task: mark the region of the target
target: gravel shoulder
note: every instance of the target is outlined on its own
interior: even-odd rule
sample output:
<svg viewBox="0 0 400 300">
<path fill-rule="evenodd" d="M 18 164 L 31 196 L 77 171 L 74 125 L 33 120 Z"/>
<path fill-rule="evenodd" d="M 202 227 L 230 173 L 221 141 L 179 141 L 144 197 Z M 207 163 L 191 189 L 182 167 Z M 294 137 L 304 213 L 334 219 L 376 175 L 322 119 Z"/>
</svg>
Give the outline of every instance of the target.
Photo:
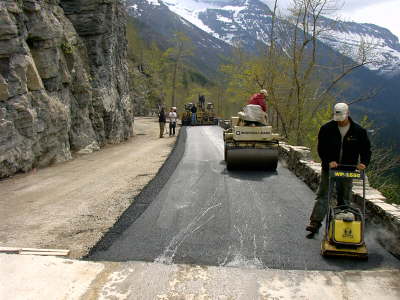
<svg viewBox="0 0 400 300">
<path fill-rule="evenodd" d="M 28 174 L 22 174 L 0 182 L 0 247 L 48 248 L 62 248 L 71 250 L 70 258 L 78 258 L 84 256 L 103 236 L 113 225 L 124 211 L 133 203 L 134 199 L 140 192 L 155 176 L 173 149 L 176 137 L 166 137 L 161 140 L 158 136 L 159 129 L 157 120 L 153 118 L 136 118 L 134 127 L 135 137 L 122 144 L 108 146 L 97 152 L 90 154 L 78 156 L 71 161 L 35 171 Z"/>
</svg>

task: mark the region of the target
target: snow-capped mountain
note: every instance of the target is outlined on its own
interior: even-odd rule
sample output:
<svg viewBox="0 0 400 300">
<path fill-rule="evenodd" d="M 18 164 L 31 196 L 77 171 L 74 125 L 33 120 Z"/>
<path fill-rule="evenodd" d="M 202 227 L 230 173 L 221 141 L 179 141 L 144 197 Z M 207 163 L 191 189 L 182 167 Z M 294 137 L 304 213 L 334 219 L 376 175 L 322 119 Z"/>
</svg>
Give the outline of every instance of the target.
<svg viewBox="0 0 400 300">
<path fill-rule="evenodd" d="M 184 32 L 191 40 L 194 47 L 195 55 L 190 58 L 190 63 L 194 64 L 198 68 L 207 75 L 214 77 L 219 65 L 223 62 L 225 58 L 231 55 L 232 47 L 224 41 L 213 36 L 196 25 L 191 20 L 173 12 L 162 0 L 127 0 L 128 14 L 133 17 L 145 27 L 144 31 L 145 39 L 153 39 L 149 36 L 154 34 L 163 39 L 166 45 L 176 32 Z"/>
<path fill-rule="evenodd" d="M 268 6 L 257 0 L 216 0 L 212 1 L 202 0 L 186 0 L 182 1 L 178 0 L 164 0 L 166 4 L 171 10 L 217 38 L 232 44 L 239 41 L 246 42 L 255 38 L 265 43 L 268 40 L 266 31 L 271 23 L 271 13 Z"/>
<path fill-rule="evenodd" d="M 322 25 L 330 29 L 321 36 L 320 40 L 331 47 L 345 55 L 357 60 L 360 43 L 364 43 L 369 52 L 372 62 L 366 66 L 371 70 L 377 71 L 382 75 L 387 75 L 391 77 L 400 73 L 400 45 L 398 37 L 393 34 L 387 29 L 378 26 L 373 24 L 363 24 L 352 22 L 335 22 L 327 18 L 322 18 Z"/>
<path fill-rule="evenodd" d="M 271 10 L 262 0 L 139 0 L 154 6 L 166 6 L 171 11 L 178 15 L 185 21 L 192 24 L 216 38 L 233 45 L 239 41 L 246 49 L 255 49 L 257 44 L 261 43 L 268 44 L 271 24 Z M 326 18 L 322 18 L 321 27 L 329 28 L 319 40 L 342 54 L 354 60 L 358 60 L 359 46 L 361 42 L 365 44 L 370 48 L 373 59 L 373 63 L 366 65 L 370 70 L 377 71 L 381 74 L 392 76 L 399 72 L 400 66 L 400 46 L 398 38 L 387 29 L 371 24 L 362 24 L 351 22 L 340 22 L 332 26 L 333 20 Z M 134 0 L 129 1 L 134 4 Z"/>
</svg>

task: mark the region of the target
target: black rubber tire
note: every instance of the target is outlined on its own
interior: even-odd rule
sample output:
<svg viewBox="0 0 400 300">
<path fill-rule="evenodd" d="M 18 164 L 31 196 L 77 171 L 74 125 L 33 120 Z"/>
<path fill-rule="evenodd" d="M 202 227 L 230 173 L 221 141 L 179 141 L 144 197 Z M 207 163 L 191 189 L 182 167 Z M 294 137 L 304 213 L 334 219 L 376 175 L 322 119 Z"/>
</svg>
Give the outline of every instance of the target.
<svg viewBox="0 0 400 300">
<path fill-rule="evenodd" d="M 267 166 L 266 169 L 268 171 L 276 171 L 278 165 L 278 161 L 276 161 L 272 163 Z"/>
</svg>

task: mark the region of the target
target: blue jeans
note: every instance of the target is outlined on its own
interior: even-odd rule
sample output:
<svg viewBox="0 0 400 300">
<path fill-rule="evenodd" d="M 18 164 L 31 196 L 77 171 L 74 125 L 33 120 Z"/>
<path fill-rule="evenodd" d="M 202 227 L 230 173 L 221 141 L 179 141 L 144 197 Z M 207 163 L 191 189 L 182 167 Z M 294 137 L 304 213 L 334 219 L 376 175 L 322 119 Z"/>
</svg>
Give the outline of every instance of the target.
<svg viewBox="0 0 400 300">
<path fill-rule="evenodd" d="M 316 201 L 310 218 L 311 222 L 321 223 L 325 217 L 328 209 L 328 202 L 329 180 L 329 171 L 325 171 L 323 170 L 321 174 L 321 178 L 319 186 L 317 193 Z M 337 201 L 337 205 L 349 205 L 352 195 L 352 180 L 349 178 L 334 178 L 334 184 L 336 185 Z"/>
<path fill-rule="evenodd" d="M 196 125 L 197 118 L 196 117 L 196 113 L 192 113 L 192 125 Z"/>
<path fill-rule="evenodd" d="M 169 127 L 169 136 L 174 135 L 175 135 L 176 122 L 170 122 Z"/>
</svg>

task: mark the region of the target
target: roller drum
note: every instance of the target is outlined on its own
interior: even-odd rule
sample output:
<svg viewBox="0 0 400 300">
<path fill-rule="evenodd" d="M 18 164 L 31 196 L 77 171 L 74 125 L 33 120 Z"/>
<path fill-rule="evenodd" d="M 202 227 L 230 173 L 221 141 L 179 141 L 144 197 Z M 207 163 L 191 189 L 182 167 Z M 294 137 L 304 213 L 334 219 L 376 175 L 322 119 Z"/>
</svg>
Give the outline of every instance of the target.
<svg viewBox="0 0 400 300">
<path fill-rule="evenodd" d="M 245 148 L 235 148 L 231 149 L 226 149 L 226 161 L 228 170 L 258 169 L 265 170 L 269 170 L 273 171 L 276 170 L 278 162 L 278 149 L 272 148 L 263 149 Z"/>
</svg>

